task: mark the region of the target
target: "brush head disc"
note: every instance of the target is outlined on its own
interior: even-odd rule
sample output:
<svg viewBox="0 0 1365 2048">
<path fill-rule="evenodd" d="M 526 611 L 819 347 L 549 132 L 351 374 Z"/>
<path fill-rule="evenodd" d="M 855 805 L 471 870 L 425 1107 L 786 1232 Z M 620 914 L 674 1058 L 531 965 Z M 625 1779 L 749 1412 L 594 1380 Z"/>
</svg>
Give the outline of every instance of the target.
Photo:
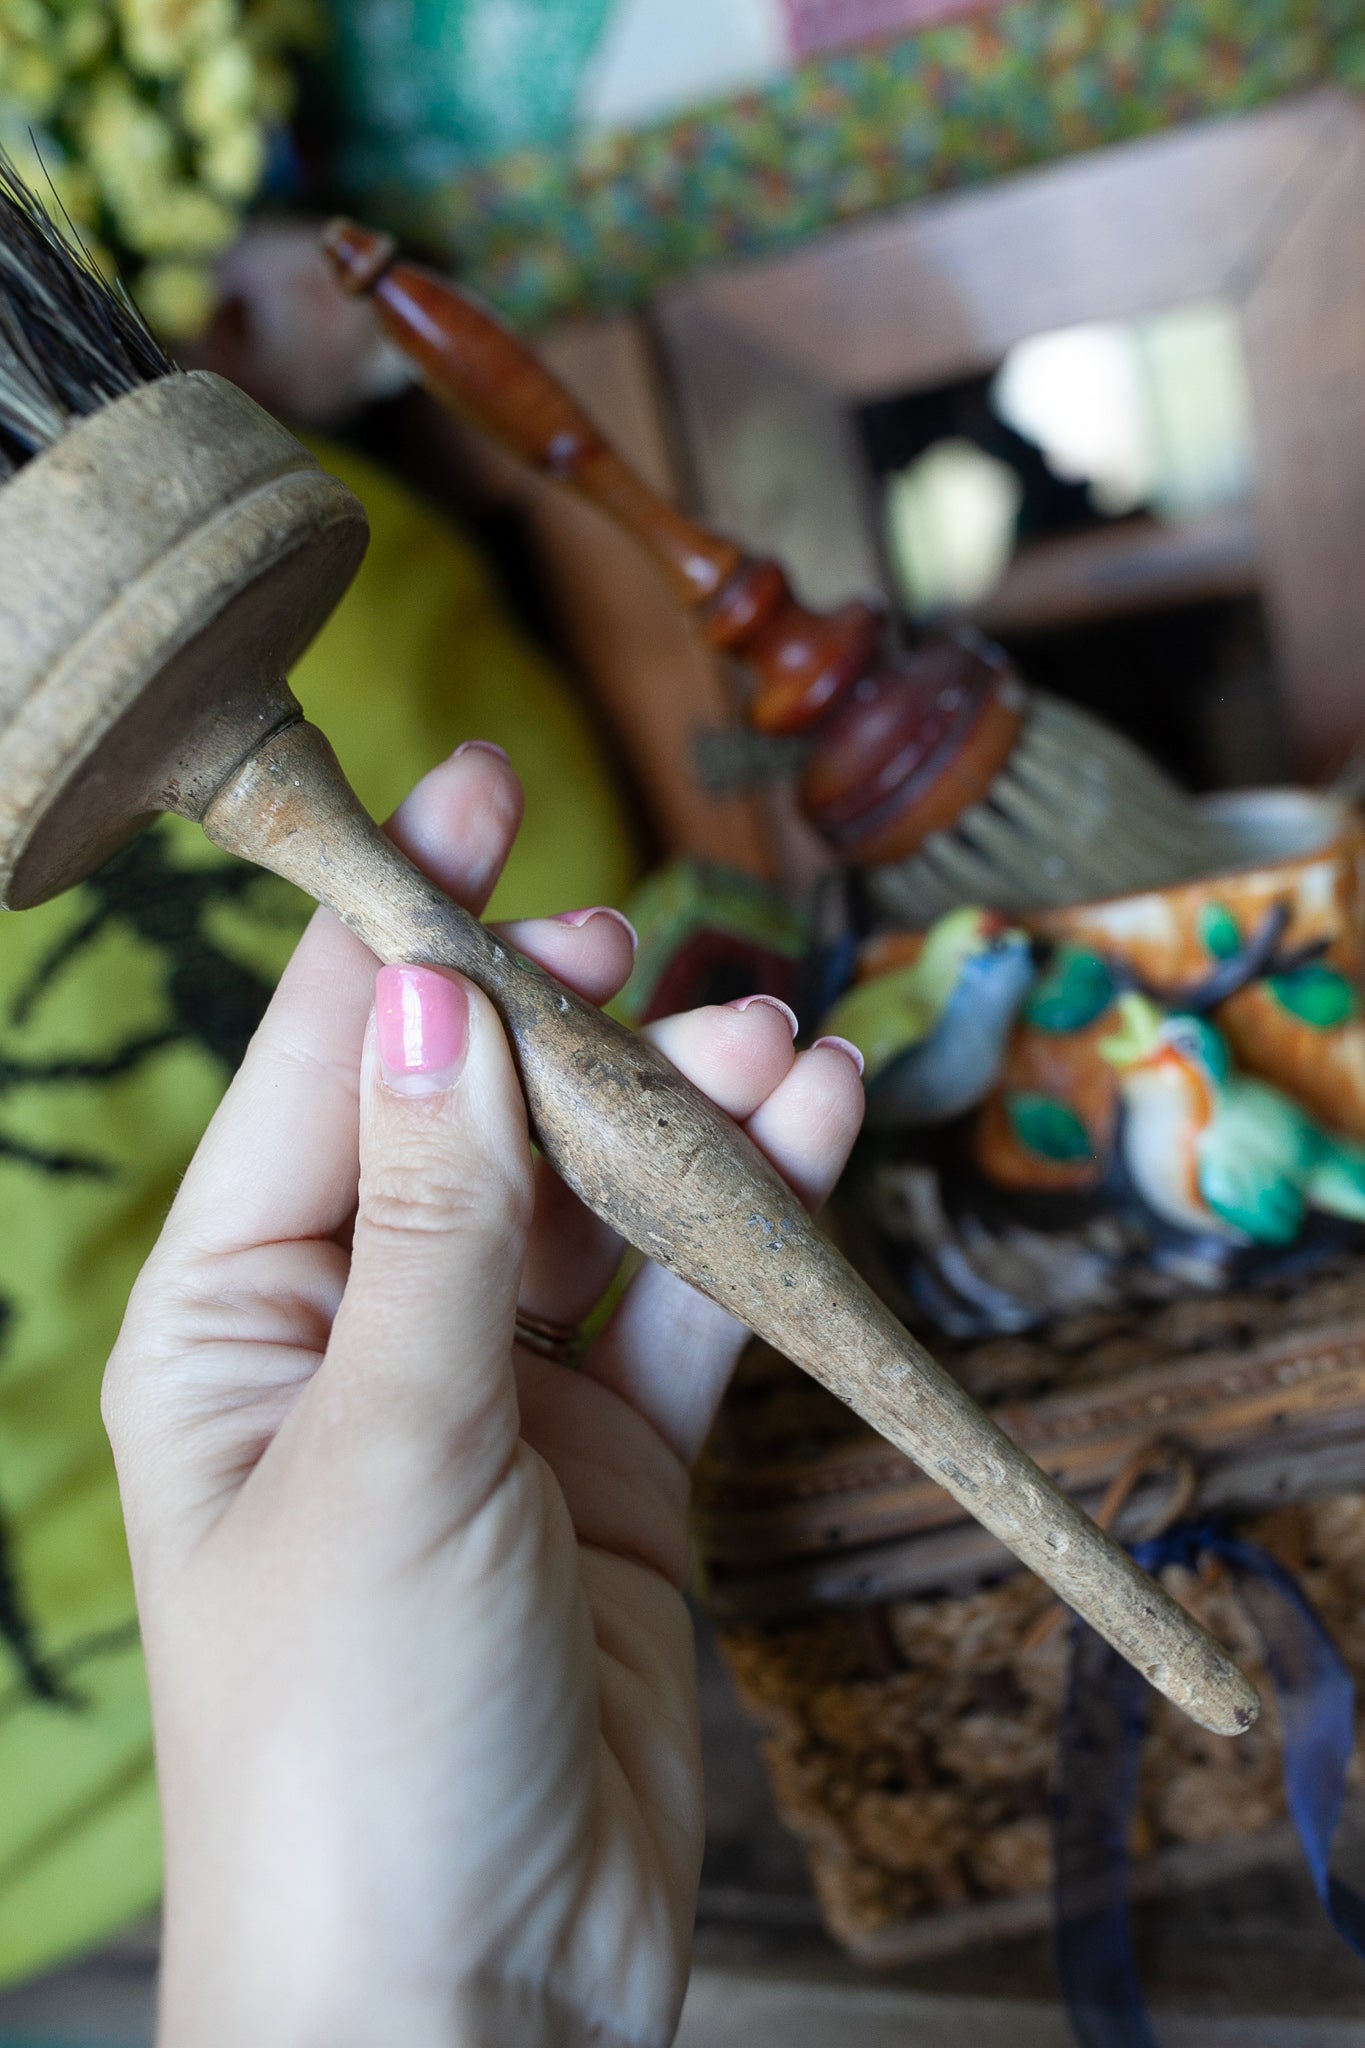
<svg viewBox="0 0 1365 2048">
<path fill-rule="evenodd" d="M 369 532 L 362 507 L 283 427 L 228 382 L 207 373 L 173 373 L 133 389 L 73 424 L 0 486 L 0 906 L 21 909 L 45 900 L 92 872 L 161 810 L 196 816 L 263 735 L 299 712 L 283 679 L 347 587 L 363 554 Z"/>
</svg>

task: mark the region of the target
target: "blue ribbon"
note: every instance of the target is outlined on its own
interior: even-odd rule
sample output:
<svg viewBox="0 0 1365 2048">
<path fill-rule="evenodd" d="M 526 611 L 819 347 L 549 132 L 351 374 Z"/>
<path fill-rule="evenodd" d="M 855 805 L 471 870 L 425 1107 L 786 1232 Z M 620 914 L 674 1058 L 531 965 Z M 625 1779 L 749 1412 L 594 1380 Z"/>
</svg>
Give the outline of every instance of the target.
<svg viewBox="0 0 1365 2048">
<path fill-rule="evenodd" d="M 1144 1679 L 1088 1627 L 1075 1623 L 1070 1680 L 1061 1722 L 1058 1781 L 1054 1802 L 1055 1925 L 1058 1974 L 1071 2025 L 1082 2048 L 1158 2048 L 1137 1977 L 1129 1906 L 1129 1836 L 1150 1696 Z M 1354 1687 L 1339 1652 L 1294 1577 L 1275 1559 L 1215 1523 L 1186 1524 L 1134 1549 L 1135 1560 L 1152 1574 L 1175 1562 L 1196 1569 L 1201 1556 L 1215 1555 L 1228 1565 L 1263 1640 L 1280 1719 L 1286 1799 L 1316 1890 L 1335 1927 L 1356 1953 L 1365 1957 L 1365 1900 L 1330 1871 L 1330 1855 L 1344 1800 L 1346 1772 L 1354 1744 Z"/>
</svg>

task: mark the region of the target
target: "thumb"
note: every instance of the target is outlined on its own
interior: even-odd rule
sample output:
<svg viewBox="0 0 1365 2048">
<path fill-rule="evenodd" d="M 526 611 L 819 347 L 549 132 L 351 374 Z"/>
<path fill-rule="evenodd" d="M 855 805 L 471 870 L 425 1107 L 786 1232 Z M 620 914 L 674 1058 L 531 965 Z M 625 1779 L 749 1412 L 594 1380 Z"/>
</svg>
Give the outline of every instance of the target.
<svg viewBox="0 0 1365 2048">
<path fill-rule="evenodd" d="M 475 987 L 451 973 L 424 967 L 392 966 L 380 970 L 362 1067 L 359 1194 L 349 1278 L 318 1382 L 325 1403 L 339 1403 L 349 1438 L 364 1443 L 367 1458 L 382 1443 L 441 1467 L 447 1511 L 472 1514 L 496 1483 L 516 1447 L 518 1419 L 511 1359 L 513 1321 L 534 1194 L 525 1109 L 507 1041 L 493 1007 Z"/>
</svg>

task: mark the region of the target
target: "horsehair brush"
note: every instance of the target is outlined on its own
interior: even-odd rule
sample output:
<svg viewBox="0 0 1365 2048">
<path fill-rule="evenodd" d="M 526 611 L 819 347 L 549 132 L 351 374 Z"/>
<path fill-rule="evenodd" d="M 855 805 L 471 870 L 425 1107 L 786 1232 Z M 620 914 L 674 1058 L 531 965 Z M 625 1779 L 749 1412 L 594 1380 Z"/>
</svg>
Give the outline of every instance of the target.
<svg viewBox="0 0 1365 2048">
<path fill-rule="evenodd" d="M 79 881 L 161 811 L 195 818 L 216 845 L 283 875 L 332 909 L 382 960 L 441 964 L 469 976 L 495 1003 L 512 1041 L 537 1141 L 567 1183 L 628 1241 L 706 1293 L 824 1383 L 934 1477 L 1166 1694 L 1212 1730 L 1234 1734 L 1255 1719 L 1257 1696 L 1220 1647 L 1092 1523 L 920 1348 L 833 1248 L 750 1140 L 650 1047 L 556 982 L 441 894 L 389 842 L 359 805 L 323 735 L 305 720 L 283 677 L 352 579 L 367 539 L 363 509 L 281 426 L 222 378 L 177 371 L 10 173 L 0 177 L 0 426 L 13 473 L 0 491 L 0 906 L 24 909 Z"/>
<path fill-rule="evenodd" d="M 400 258 L 393 239 L 340 219 L 324 233 L 323 248 L 343 289 L 373 301 L 380 324 L 438 394 L 505 445 L 602 510 L 643 547 L 711 647 L 746 664 L 755 683 L 746 714 L 784 771 L 794 742 L 806 742 L 797 793 L 801 809 L 840 859 L 865 868 L 871 899 L 894 922 L 920 927 L 957 905 L 983 902 L 1012 914 L 1167 885 L 1237 864 L 1244 854 L 1236 835 L 1203 813 L 1138 747 L 1077 706 L 1026 688 L 1000 651 L 962 637 L 906 652 L 897 646 L 881 609 L 856 601 L 824 615 L 797 602 L 778 563 L 747 557 L 732 542 L 685 518 L 634 474 L 536 354 L 464 289 Z"/>
</svg>

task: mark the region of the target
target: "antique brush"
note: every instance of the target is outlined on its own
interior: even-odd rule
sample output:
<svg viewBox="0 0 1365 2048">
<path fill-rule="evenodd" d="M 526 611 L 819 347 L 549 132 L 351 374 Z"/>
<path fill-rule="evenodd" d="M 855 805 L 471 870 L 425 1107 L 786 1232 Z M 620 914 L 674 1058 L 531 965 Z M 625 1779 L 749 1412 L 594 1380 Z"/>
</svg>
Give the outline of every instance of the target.
<svg viewBox="0 0 1365 2048">
<path fill-rule="evenodd" d="M 1233 1734 L 1255 1718 L 1257 1698 L 1225 1653 L 1079 1511 L 915 1342 L 833 1248 L 750 1140 L 649 1046 L 564 988 L 447 899 L 398 852 L 358 804 L 322 734 L 305 720 L 283 677 L 349 583 L 366 545 L 363 509 L 282 427 L 221 378 L 177 372 L 11 177 L 0 182 L 0 418 L 11 475 L 0 490 L 0 905 L 22 910 L 82 879 L 162 810 L 195 818 L 218 846 L 280 873 L 332 908 L 380 959 L 445 964 L 471 977 L 494 1001 L 510 1036 L 538 1142 L 565 1180 L 628 1241 L 705 1292 L 815 1376 L 921 1465 L 1168 1695 L 1208 1727 Z"/>
<path fill-rule="evenodd" d="M 907 652 L 894 645 L 884 612 L 859 602 L 824 616 L 798 604 L 777 564 L 744 556 L 732 543 L 685 519 L 642 484 L 535 356 L 470 295 L 417 266 L 397 261 L 394 242 L 345 220 L 329 227 L 323 245 L 344 288 L 372 297 L 386 333 L 414 361 L 434 390 L 509 447 L 599 506 L 644 545 L 710 645 L 746 663 L 755 682 L 746 715 L 759 734 L 807 738 L 798 796 L 804 813 L 840 858 L 867 869 L 870 896 L 891 920 L 918 928 L 956 905 L 981 902 L 1015 914 L 1176 882 L 1236 863 L 1239 847 L 1132 744 L 1089 715 L 1053 697 L 1027 692 L 1001 652 L 965 637 Z"/>
</svg>

